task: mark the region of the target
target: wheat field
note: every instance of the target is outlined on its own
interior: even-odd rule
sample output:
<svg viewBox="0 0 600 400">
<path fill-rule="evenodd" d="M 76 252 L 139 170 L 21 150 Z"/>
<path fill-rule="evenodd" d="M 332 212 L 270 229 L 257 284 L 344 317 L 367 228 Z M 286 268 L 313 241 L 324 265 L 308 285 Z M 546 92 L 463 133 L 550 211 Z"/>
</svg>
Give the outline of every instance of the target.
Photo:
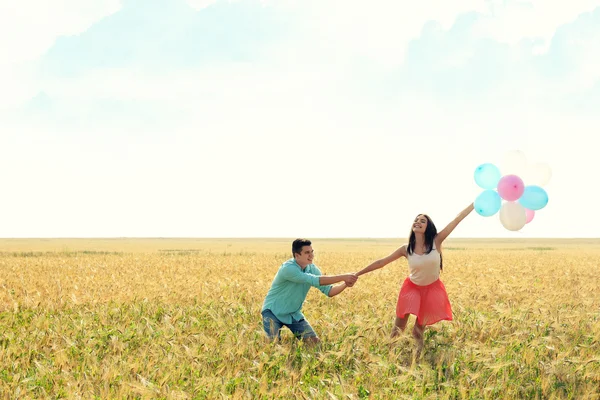
<svg viewBox="0 0 600 400">
<path fill-rule="evenodd" d="M 307 348 L 284 330 L 282 343 L 267 343 L 263 334 L 260 313 L 262 301 L 280 264 L 290 256 L 291 239 L 0 239 L 0 398 L 167 399 L 271 398 L 380 399 L 600 399 L 600 240 L 449 240 L 445 246 L 443 279 L 453 307 L 454 321 L 444 321 L 426 329 L 424 353 L 416 359 L 410 331 L 415 318 L 410 319 L 408 329 L 394 341 L 389 340 L 398 292 L 408 268 L 405 258 L 360 278 L 354 287 L 331 299 L 312 288 L 302 310 L 323 341 L 319 348 Z M 401 246 L 403 239 L 312 239 L 318 265 L 324 274 L 352 273 Z"/>
</svg>

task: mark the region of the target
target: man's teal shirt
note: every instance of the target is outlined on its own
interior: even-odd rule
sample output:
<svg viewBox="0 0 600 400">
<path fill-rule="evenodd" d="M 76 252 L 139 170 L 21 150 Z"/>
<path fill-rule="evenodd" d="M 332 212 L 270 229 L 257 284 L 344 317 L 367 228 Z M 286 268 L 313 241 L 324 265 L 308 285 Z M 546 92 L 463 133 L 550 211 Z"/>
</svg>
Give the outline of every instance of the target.
<svg viewBox="0 0 600 400">
<path fill-rule="evenodd" d="M 324 294 L 328 296 L 333 285 L 327 285 L 321 286 L 319 283 L 319 277 L 322 273 L 316 265 L 310 264 L 303 270 L 296 261 L 292 258 L 283 263 L 280 267 L 273 281 L 265 299 L 261 311 L 268 309 L 283 323 L 291 324 L 294 321 L 298 321 L 304 318 L 301 309 L 311 286 L 317 288 Z"/>
</svg>

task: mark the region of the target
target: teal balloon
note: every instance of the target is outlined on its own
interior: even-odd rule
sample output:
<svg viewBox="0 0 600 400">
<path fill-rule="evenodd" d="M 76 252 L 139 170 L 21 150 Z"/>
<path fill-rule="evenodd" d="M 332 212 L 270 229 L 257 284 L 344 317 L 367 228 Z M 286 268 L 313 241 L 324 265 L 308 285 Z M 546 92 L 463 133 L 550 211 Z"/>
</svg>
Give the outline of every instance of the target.
<svg viewBox="0 0 600 400">
<path fill-rule="evenodd" d="M 502 176 L 500 171 L 498 167 L 493 164 L 489 163 L 485 163 L 477 167 L 474 174 L 474 178 L 477 185 L 484 189 L 495 189 Z"/>
<path fill-rule="evenodd" d="M 535 185 L 529 185 L 531 186 L 526 186 L 522 195 L 518 200 L 521 205 L 526 208 L 532 210 L 539 210 L 543 208 L 547 205 L 549 199 L 547 193 L 544 189 L 539 186 Z"/>
<path fill-rule="evenodd" d="M 500 195 L 494 190 L 489 189 L 482 192 L 476 199 L 474 203 L 474 208 L 477 213 L 482 216 L 487 217 L 492 216 L 500 210 L 502 201 Z"/>
</svg>

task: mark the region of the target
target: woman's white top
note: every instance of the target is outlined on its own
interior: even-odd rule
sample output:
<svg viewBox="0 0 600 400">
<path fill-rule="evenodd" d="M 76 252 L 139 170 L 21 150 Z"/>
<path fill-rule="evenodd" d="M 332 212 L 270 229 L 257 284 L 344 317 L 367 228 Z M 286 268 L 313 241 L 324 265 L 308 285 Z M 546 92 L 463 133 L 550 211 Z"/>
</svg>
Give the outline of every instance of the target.
<svg viewBox="0 0 600 400">
<path fill-rule="evenodd" d="M 429 285 L 439 279 L 441 258 L 440 254 L 437 250 L 434 243 L 430 253 L 421 255 L 413 253 L 414 254 L 407 254 L 410 275 L 409 276 L 410 280 L 415 284 L 421 286 Z"/>
</svg>

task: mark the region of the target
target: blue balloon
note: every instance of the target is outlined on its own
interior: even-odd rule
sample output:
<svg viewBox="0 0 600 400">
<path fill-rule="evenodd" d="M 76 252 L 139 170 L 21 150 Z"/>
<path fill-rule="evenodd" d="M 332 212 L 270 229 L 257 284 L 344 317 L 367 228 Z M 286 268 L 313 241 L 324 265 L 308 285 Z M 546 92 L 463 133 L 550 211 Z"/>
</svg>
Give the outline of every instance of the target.
<svg viewBox="0 0 600 400">
<path fill-rule="evenodd" d="M 474 208 L 477 213 L 485 217 L 493 216 L 495 214 L 500 210 L 502 201 L 500 195 L 494 190 L 489 189 L 482 192 L 476 199 L 474 203 Z"/>
<path fill-rule="evenodd" d="M 485 163 L 477 167 L 474 174 L 475 181 L 477 185 L 484 189 L 495 189 L 497 186 L 501 178 L 501 173 L 498 167 L 493 164 L 489 163 Z"/>
<path fill-rule="evenodd" d="M 544 189 L 539 186 L 535 185 L 525 186 L 524 192 L 520 199 L 518 200 L 521 205 L 526 208 L 532 210 L 538 210 L 544 208 L 547 204 L 549 199 L 547 193 Z"/>
</svg>

